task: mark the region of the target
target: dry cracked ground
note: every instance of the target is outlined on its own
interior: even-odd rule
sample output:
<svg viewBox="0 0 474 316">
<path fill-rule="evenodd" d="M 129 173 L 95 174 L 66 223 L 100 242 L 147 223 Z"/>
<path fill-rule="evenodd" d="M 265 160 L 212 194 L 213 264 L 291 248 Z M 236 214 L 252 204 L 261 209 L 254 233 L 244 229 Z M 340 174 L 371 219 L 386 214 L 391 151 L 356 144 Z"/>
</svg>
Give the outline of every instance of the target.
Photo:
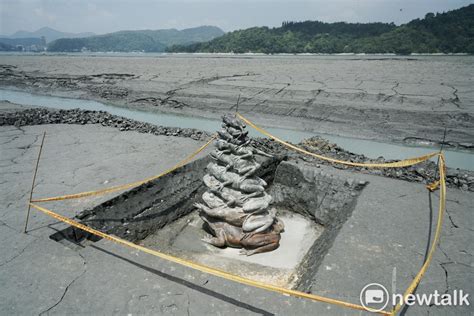
<svg viewBox="0 0 474 316">
<path fill-rule="evenodd" d="M 119 131 L 111 127 L 58 124 L 19 128 L 12 126 L 0 126 L 0 269 L 0 315 L 59 315 L 70 314 L 123 315 L 138 314 L 171 315 L 313 315 L 360 315 L 361 312 L 285 296 L 221 280 L 103 240 L 81 247 L 52 241 L 49 236 L 66 226 L 36 211 L 32 211 L 28 233 L 23 234 L 26 206 L 35 162 L 43 131 L 47 133 L 34 196 L 40 197 L 84 191 L 130 182 L 162 172 L 203 143 L 189 139 Z M 390 285 L 395 267 L 397 288 L 400 292 L 407 286 L 420 267 L 426 254 L 427 240 L 432 235 L 437 207 L 437 193 L 429 194 L 423 185 L 368 175 L 363 175 L 321 166 L 326 172 L 358 178 L 370 182 L 362 193 L 351 218 L 346 222 L 322 263 L 311 289 L 313 293 L 358 303 L 360 289 L 367 283 L 375 282 Z M 458 288 L 473 294 L 473 226 L 472 205 L 474 193 L 449 188 L 448 193 L 447 214 L 443 227 L 443 233 L 432 264 L 418 289 L 419 293 L 450 292 Z M 110 196 L 44 205 L 70 217 L 88 207 L 106 201 Z M 406 315 L 448 314 L 453 315 L 472 315 L 473 307 L 447 307 L 423 306 L 408 308 Z"/>
<path fill-rule="evenodd" d="M 446 141 L 464 149 L 474 149 L 474 91 L 473 86 L 474 56 L 363 57 L 359 56 L 261 56 L 172 55 L 151 57 L 61 56 L 1 56 L 0 86 L 20 88 L 41 93 L 79 97 L 124 106 L 207 117 L 217 117 L 229 110 L 233 110 L 240 95 L 239 111 L 267 125 L 345 136 L 396 142 L 418 143 L 426 141 L 436 143 L 442 141 L 445 127 L 447 131 Z"/>
</svg>

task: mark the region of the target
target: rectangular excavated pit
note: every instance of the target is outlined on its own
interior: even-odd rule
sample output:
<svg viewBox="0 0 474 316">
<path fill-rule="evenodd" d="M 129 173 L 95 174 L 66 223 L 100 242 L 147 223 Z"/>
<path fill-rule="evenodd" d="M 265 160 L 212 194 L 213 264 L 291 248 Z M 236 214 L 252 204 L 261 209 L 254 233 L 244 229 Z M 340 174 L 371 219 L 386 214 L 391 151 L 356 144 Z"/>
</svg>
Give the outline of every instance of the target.
<svg viewBox="0 0 474 316">
<path fill-rule="evenodd" d="M 278 215 L 285 224 L 285 230 L 281 236 L 280 247 L 274 251 L 247 257 L 239 254 L 239 249 L 228 248 L 219 249 L 200 240 L 207 234 L 202 227 L 203 222 L 193 208 L 193 203 L 201 200 L 201 195 L 206 189 L 202 182 L 209 159 L 204 158 L 195 161 L 161 178 L 124 193 L 90 210 L 85 211 L 77 217 L 84 223 L 95 228 L 145 246 L 249 278 L 277 285 L 306 291 L 310 288 L 319 265 L 332 243 L 342 225 L 350 215 L 360 192 L 364 185 L 359 182 L 333 175 L 329 168 L 321 168 L 266 158 L 261 160 L 262 167 L 258 175 L 269 183 L 269 194 L 273 196 L 272 206 L 278 210 Z"/>
<path fill-rule="evenodd" d="M 207 234 L 203 228 L 203 222 L 197 212 L 193 212 L 157 231 L 146 238 L 139 244 L 197 262 L 252 279 L 280 286 L 294 286 L 299 265 L 306 255 L 311 247 L 323 231 L 323 227 L 315 223 L 306 217 L 293 212 L 279 210 L 278 216 L 285 224 L 285 229 L 281 239 L 279 248 L 270 252 L 249 256 L 241 255 L 237 248 L 217 248 L 200 240 Z"/>
</svg>

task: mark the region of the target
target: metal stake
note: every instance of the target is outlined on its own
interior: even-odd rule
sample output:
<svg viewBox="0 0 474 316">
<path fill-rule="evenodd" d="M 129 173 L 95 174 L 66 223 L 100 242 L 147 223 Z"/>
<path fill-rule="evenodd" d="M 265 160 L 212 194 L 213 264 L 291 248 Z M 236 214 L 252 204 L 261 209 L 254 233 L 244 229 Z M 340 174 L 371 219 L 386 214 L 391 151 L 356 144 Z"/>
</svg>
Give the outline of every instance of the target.
<svg viewBox="0 0 474 316">
<path fill-rule="evenodd" d="M 442 143 L 441 144 L 439 153 L 441 154 L 442 153 L 445 142 L 447 132 L 447 128 L 445 126 L 443 137 Z M 437 163 L 437 167 L 435 173 L 435 181 L 438 176 L 439 165 L 440 161 L 440 157 L 438 155 Z"/>
<path fill-rule="evenodd" d="M 27 233 L 27 229 L 29 218 L 31 206 L 30 204 L 32 199 L 33 192 L 36 179 L 37 172 L 41 155 L 44 142 L 46 134 L 46 131 L 44 131 L 40 147 L 36 163 L 36 165 L 32 182 L 28 204 L 28 206 L 25 224 L 24 231 L 24 233 Z"/>
<path fill-rule="evenodd" d="M 236 104 L 236 108 L 235 112 L 237 113 L 238 112 L 238 108 L 240 99 L 240 95 L 239 93 L 238 99 Z"/>
</svg>

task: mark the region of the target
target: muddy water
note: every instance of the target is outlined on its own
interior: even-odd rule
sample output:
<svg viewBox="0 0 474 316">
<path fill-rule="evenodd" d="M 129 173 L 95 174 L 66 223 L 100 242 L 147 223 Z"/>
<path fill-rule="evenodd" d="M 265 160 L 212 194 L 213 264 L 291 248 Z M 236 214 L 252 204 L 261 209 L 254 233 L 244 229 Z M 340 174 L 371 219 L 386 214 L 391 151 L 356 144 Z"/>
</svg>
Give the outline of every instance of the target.
<svg viewBox="0 0 474 316">
<path fill-rule="evenodd" d="M 157 125 L 187 128 L 194 128 L 211 132 L 220 129 L 220 121 L 216 120 L 195 117 L 128 109 L 104 104 L 96 101 L 37 95 L 29 93 L 11 90 L 0 90 L 0 100 L 6 100 L 14 103 L 27 105 L 40 106 L 59 109 L 70 109 L 79 108 L 85 110 L 102 111 L 106 111 L 112 114 L 125 117 L 139 121 L 151 123 Z M 395 144 L 378 142 L 366 140 L 323 134 L 321 136 L 352 152 L 365 155 L 371 158 L 375 158 L 382 156 L 388 159 L 403 159 L 418 156 L 432 152 L 438 148 L 410 146 Z M 470 170 L 474 170 L 474 154 L 450 150 L 446 150 L 445 152 L 449 167 Z M 302 140 L 317 135 L 313 133 L 279 128 L 267 128 L 268 131 L 274 135 L 283 139 L 294 143 L 298 143 Z M 261 137 L 262 135 L 250 128 L 249 135 L 256 137 Z"/>
</svg>

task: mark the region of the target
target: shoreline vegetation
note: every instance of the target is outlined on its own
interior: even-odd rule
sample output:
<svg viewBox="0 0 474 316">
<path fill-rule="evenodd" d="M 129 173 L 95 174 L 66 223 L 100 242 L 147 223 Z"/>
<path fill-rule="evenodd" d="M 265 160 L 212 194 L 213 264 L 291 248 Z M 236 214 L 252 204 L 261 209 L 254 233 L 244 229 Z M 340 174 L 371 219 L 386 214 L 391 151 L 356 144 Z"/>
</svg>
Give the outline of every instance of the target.
<svg viewBox="0 0 474 316">
<path fill-rule="evenodd" d="M 107 34 L 82 37 L 60 38 L 48 43 L 39 44 L 40 38 L 17 39 L 13 38 L 0 38 L 0 51 L 16 52 L 21 51 L 57 53 L 100 53 L 104 52 L 139 53 L 207 53 L 280 55 L 281 54 L 322 54 L 326 55 L 341 54 L 349 55 L 354 54 L 376 55 L 381 54 L 406 55 L 427 55 L 474 54 L 474 4 L 444 13 L 427 13 L 423 19 L 415 19 L 405 24 L 397 26 L 393 23 L 350 23 L 342 22 L 328 23 L 317 21 L 284 21 L 280 27 L 253 27 L 226 33 L 216 26 L 202 26 L 179 31 L 175 29 L 122 31 Z M 35 49 L 25 50 L 25 40 Z"/>
<path fill-rule="evenodd" d="M 474 54 L 466 53 L 412 53 L 403 55 L 394 53 L 258 53 L 248 52 L 244 53 L 226 52 L 154 52 L 147 52 L 133 51 L 129 52 L 107 51 L 102 51 L 68 52 L 55 52 L 45 51 L 41 52 L 29 51 L 22 52 L 18 51 L 0 51 L 0 55 L 9 56 L 7 55 L 18 56 L 83 56 L 98 56 L 103 55 L 109 57 L 117 56 L 138 57 L 142 56 L 146 57 L 161 56 L 220 56 L 224 57 L 229 56 L 251 56 L 255 57 L 264 56 L 277 56 L 275 57 L 295 56 L 322 57 L 327 56 L 331 57 L 358 56 L 376 57 L 378 56 L 387 57 L 391 56 L 402 59 L 411 56 L 415 57 L 418 56 L 432 56 L 434 57 L 439 56 L 443 57 L 450 56 L 471 56 Z"/>
<path fill-rule="evenodd" d="M 175 45 L 167 49 L 168 52 L 227 52 L 242 53 L 249 52 L 270 54 L 277 53 L 393 53 L 399 55 L 408 55 L 412 53 L 474 53 L 474 4 L 444 13 L 427 13 L 424 19 L 416 19 L 397 27 L 394 23 L 347 23 L 343 22 L 327 23 L 316 21 L 292 22 L 283 22 L 281 26 L 276 28 L 257 27 L 231 32 L 207 42 L 188 45 Z"/>
</svg>

